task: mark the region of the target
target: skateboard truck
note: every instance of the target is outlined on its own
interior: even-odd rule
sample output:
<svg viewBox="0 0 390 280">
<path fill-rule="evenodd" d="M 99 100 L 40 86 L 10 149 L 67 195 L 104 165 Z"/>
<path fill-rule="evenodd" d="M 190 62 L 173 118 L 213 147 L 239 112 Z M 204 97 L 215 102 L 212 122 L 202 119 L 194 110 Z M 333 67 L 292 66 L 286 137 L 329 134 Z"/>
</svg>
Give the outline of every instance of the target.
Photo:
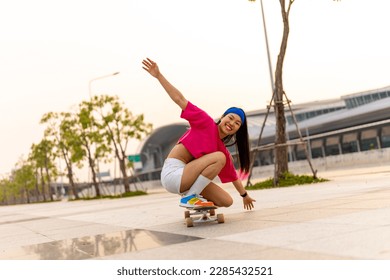
<svg viewBox="0 0 390 280">
<path fill-rule="evenodd" d="M 215 209 L 217 209 L 216 205 L 211 207 L 203 207 L 187 208 L 188 210 L 184 212 L 185 220 L 187 227 L 192 227 L 195 225 L 193 224 L 204 223 L 213 222 L 224 223 L 224 216 L 223 214 L 219 214 L 215 215 Z M 196 218 L 191 218 L 191 216 L 200 216 Z"/>
</svg>

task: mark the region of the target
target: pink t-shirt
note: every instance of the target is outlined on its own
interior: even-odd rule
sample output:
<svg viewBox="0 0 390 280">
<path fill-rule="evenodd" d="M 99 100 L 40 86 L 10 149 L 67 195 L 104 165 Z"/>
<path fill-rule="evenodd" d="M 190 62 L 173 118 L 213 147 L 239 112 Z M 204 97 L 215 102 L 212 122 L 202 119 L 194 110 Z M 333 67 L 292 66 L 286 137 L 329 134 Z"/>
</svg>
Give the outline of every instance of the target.
<svg viewBox="0 0 390 280">
<path fill-rule="evenodd" d="M 226 163 L 218 175 L 222 183 L 232 182 L 238 179 L 238 177 L 233 162 L 232 157 L 222 141 L 219 137 L 218 127 L 212 118 L 205 112 L 190 102 L 188 104 L 181 114 L 181 118 L 186 119 L 190 125 L 190 129 L 179 139 L 178 143 L 182 143 L 195 159 L 213 152 L 219 151 L 224 153 L 226 157 Z"/>
</svg>

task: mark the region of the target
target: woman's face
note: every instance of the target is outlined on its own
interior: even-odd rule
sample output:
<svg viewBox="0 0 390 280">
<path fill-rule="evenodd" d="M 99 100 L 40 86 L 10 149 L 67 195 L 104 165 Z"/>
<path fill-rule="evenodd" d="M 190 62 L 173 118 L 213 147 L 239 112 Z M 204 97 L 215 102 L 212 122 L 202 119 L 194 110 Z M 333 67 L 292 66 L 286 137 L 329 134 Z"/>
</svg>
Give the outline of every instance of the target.
<svg viewBox="0 0 390 280">
<path fill-rule="evenodd" d="M 241 126 L 242 122 L 240 116 L 234 113 L 228 113 L 228 114 L 221 118 L 221 120 L 219 124 L 219 129 L 221 137 L 222 138 L 226 137 L 226 136 L 235 134 L 239 129 Z"/>
</svg>

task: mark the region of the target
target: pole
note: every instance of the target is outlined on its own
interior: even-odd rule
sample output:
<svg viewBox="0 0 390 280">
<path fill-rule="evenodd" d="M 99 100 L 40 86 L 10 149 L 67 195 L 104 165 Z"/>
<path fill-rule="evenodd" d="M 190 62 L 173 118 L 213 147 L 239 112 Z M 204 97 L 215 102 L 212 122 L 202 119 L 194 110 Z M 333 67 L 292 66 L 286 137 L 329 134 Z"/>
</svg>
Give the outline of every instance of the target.
<svg viewBox="0 0 390 280">
<path fill-rule="evenodd" d="M 262 0 L 260 0 L 262 15 L 263 24 L 265 39 L 267 53 L 269 70 L 271 86 L 272 92 L 274 92 L 274 83 L 272 66 L 270 54 L 268 39 L 267 32 L 265 17 L 264 11 L 263 4 Z"/>
<path fill-rule="evenodd" d="M 257 146 L 259 146 L 266 121 L 268 117 L 269 111 L 273 102 L 274 98 L 275 90 L 272 66 L 269 47 L 267 32 L 265 17 L 264 11 L 263 4 L 262 0 L 260 0 L 261 9 L 262 15 L 263 26 L 265 39 L 267 54 L 269 70 L 271 87 L 272 93 L 272 97 L 269 105 L 267 108 L 267 113 L 265 119 L 264 119 L 262 128 L 258 138 Z M 255 150 L 252 154 L 252 158 L 250 166 L 249 175 L 247 181 L 247 186 L 251 186 L 251 181 L 253 167 L 255 159 L 257 155 L 257 150 Z"/>
<path fill-rule="evenodd" d="M 101 76 L 90 80 L 89 83 L 89 94 L 90 100 L 92 97 L 92 82 L 94 82 L 94 81 L 106 78 L 117 75 L 121 72 L 114 72 L 114 73 L 106 75 Z M 97 169 L 99 169 L 99 162 L 97 159 L 96 166 L 97 164 Z M 88 182 L 90 179 L 90 175 L 91 169 L 89 173 L 88 171 Z M 100 182 L 100 175 L 99 177 L 99 184 Z"/>
</svg>

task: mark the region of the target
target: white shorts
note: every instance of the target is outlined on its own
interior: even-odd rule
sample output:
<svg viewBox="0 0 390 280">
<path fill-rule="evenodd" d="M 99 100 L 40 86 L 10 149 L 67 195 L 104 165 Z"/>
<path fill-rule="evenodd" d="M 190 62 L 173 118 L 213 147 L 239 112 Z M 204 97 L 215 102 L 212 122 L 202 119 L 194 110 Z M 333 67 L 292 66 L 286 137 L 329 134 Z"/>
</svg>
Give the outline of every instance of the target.
<svg viewBox="0 0 390 280">
<path fill-rule="evenodd" d="M 180 188 L 182 176 L 183 174 L 184 168 L 186 164 L 180 160 L 173 158 L 167 158 L 164 163 L 161 174 L 161 182 L 165 189 L 170 192 L 176 194 L 181 194 L 180 192 Z"/>
</svg>

